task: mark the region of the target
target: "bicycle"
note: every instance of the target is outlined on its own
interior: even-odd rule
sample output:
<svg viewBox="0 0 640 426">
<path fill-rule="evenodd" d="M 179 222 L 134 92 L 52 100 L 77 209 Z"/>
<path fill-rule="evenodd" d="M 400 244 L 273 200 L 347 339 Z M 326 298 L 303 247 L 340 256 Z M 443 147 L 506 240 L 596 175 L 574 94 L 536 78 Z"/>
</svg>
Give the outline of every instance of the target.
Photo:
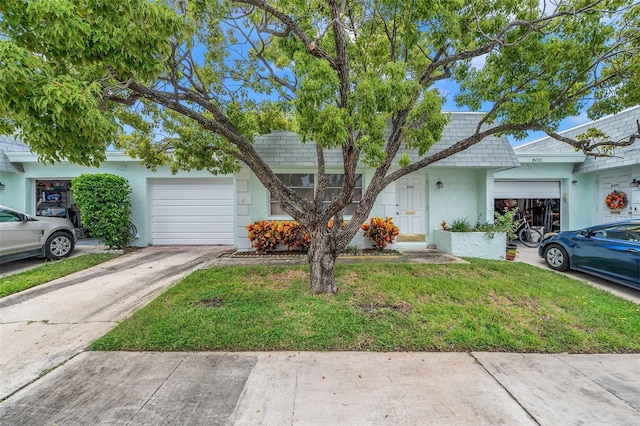
<svg viewBox="0 0 640 426">
<path fill-rule="evenodd" d="M 137 232 L 137 228 L 134 223 L 130 221 L 129 224 L 129 233 L 130 237 L 132 240 L 135 239 L 136 236 L 138 231 Z"/>
<path fill-rule="evenodd" d="M 542 239 L 543 235 L 538 229 L 534 228 L 529 225 L 530 214 L 525 214 L 522 218 L 516 221 L 517 225 L 515 233 L 518 235 L 518 240 L 525 246 L 534 248 L 539 246 Z"/>
</svg>

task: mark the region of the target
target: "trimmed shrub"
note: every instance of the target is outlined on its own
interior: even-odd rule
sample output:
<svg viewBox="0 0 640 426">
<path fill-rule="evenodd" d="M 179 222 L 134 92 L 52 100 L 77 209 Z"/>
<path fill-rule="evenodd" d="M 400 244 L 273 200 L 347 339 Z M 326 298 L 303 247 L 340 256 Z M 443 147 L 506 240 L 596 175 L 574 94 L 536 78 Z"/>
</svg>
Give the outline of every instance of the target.
<svg viewBox="0 0 640 426">
<path fill-rule="evenodd" d="M 264 220 L 262 221 L 257 221 L 245 227 L 249 232 L 248 238 L 252 241 L 252 246 L 259 252 L 263 252 L 275 251 L 278 245 L 286 246 L 289 251 L 307 251 L 310 245 L 310 237 L 296 221 L 270 221 Z"/>
<path fill-rule="evenodd" d="M 360 227 L 364 232 L 364 236 L 368 237 L 372 244 L 375 248 L 381 250 L 385 248 L 387 244 L 392 244 L 395 238 L 399 233 L 399 229 L 393 222 L 392 218 L 383 219 L 378 217 L 374 217 L 370 219 L 369 224 L 365 223 Z"/>
<path fill-rule="evenodd" d="M 131 213 L 131 204 L 130 199 L 131 189 L 127 180 L 119 176 L 111 174 L 82 174 L 72 180 L 71 190 L 72 189 L 74 201 L 80 212 L 83 225 L 88 228 L 92 236 L 99 240 L 111 249 L 120 249 L 125 247 L 129 244 L 131 237 L 129 230 L 129 225 Z"/>
<path fill-rule="evenodd" d="M 257 221 L 245 227 L 249 232 L 248 237 L 252 243 L 252 245 L 257 251 L 262 253 L 275 250 L 279 242 L 278 241 L 274 230 L 276 221 L 268 221 L 265 220 L 261 221 Z"/>
</svg>

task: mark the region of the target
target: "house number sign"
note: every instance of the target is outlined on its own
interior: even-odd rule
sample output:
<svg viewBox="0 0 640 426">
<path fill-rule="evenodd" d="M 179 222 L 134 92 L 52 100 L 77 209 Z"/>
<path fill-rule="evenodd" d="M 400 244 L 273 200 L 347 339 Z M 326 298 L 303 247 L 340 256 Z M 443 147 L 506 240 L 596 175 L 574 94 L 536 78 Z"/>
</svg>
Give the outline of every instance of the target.
<svg viewBox="0 0 640 426">
<path fill-rule="evenodd" d="M 407 185 L 406 188 L 409 189 L 414 189 L 414 186 L 412 185 Z"/>
</svg>

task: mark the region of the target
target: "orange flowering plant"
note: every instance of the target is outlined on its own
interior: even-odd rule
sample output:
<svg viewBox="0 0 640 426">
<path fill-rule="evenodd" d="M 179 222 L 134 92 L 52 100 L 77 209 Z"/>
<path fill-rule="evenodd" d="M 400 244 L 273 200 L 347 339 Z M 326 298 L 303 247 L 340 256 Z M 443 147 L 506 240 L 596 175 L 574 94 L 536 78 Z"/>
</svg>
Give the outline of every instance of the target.
<svg viewBox="0 0 640 426">
<path fill-rule="evenodd" d="M 275 251 L 279 245 L 286 246 L 289 251 L 300 251 L 305 252 L 309 249 L 311 242 L 311 238 L 298 222 L 292 221 L 263 220 L 257 221 L 245 227 L 249 232 L 248 238 L 251 240 L 252 246 L 260 253 Z M 328 223 L 328 228 L 333 228 L 333 219 Z M 342 228 L 346 227 L 348 222 L 343 222 Z"/>
<path fill-rule="evenodd" d="M 610 210 L 620 210 L 624 208 L 627 204 L 626 193 L 619 191 L 614 191 L 607 195 L 605 199 L 605 203 Z"/>
<path fill-rule="evenodd" d="M 369 222 L 362 225 L 361 228 L 364 232 L 364 236 L 368 237 L 375 248 L 381 250 L 385 248 L 387 244 L 391 244 L 399 233 L 399 229 L 393 222 L 392 218 L 383 219 L 378 217 L 372 217 Z"/>
</svg>

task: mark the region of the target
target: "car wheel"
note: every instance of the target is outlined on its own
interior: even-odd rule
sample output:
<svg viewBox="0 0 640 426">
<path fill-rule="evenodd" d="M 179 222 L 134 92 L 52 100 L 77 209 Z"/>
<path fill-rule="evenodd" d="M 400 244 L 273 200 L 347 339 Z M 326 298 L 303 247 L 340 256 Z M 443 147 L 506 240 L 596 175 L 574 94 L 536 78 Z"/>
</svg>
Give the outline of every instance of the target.
<svg viewBox="0 0 640 426">
<path fill-rule="evenodd" d="M 565 271 L 569 269 L 569 257 L 565 249 L 558 245 L 553 244 L 546 248 L 544 254 L 544 258 L 548 266 L 553 269 L 559 271 Z"/>
<path fill-rule="evenodd" d="M 45 256 L 51 260 L 58 260 L 69 256 L 74 248 L 74 243 L 72 237 L 68 234 L 64 232 L 54 232 L 47 240 L 45 247 Z"/>
</svg>

